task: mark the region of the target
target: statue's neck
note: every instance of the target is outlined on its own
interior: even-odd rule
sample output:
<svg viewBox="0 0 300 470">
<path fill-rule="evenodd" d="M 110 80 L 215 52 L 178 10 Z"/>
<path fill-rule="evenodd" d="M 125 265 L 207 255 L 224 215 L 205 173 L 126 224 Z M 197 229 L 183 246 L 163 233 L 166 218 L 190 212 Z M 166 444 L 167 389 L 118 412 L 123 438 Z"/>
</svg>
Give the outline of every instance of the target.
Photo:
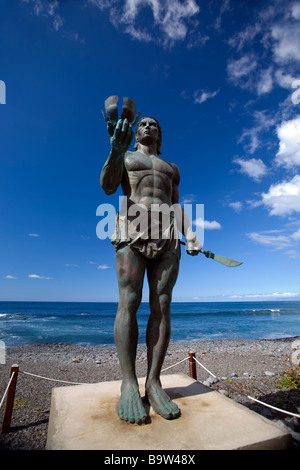
<svg viewBox="0 0 300 470">
<path fill-rule="evenodd" d="M 139 143 L 138 142 L 137 150 L 143 153 L 144 154 L 149 155 L 153 155 L 158 156 L 157 154 L 157 150 L 156 141 L 154 144 L 146 145 Z"/>
</svg>

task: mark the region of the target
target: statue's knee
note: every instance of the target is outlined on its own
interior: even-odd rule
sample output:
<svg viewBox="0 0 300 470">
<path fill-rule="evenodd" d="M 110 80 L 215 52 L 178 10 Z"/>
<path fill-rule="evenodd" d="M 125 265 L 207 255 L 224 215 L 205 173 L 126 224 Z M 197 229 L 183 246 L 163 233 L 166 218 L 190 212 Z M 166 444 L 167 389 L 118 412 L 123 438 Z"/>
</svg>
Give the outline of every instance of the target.
<svg viewBox="0 0 300 470">
<path fill-rule="evenodd" d="M 126 290 L 128 291 L 123 292 L 121 296 L 121 301 L 123 309 L 126 312 L 132 313 L 136 313 L 141 301 L 142 295 L 140 292 L 130 291 Z"/>
<path fill-rule="evenodd" d="M 159 296 L 159 301 L 161 308 L 166 309 L 168 309 L 170 307 L 171 301 L 171 294 L 169 293 L 160 293 Z"/>
</svg>

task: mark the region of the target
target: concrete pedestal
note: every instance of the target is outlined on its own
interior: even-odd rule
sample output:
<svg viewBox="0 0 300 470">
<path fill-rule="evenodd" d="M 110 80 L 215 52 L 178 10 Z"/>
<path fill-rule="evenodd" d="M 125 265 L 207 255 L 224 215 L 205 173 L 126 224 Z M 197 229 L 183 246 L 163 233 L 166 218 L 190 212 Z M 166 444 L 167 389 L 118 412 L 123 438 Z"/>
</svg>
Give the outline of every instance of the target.
<svg viewBox="0 0 300 470">
<path fill-rule="evenodd" d="M 198 382 L 183 374 L 161 376 L 163 388 L 181 409 L 181 416 L 175 420 L 165 420 L 149 408 L 149 423 L 141 425 L 130 424 L 119 419 L 117 415 L 117 407 L 120 394 L 121 381 L 56 388 L 53 389 L 46 449 L 51 450 L 190 450 L 279 449 L 287 449 L 291 441 L 290 434 L 265 418 L 215 391 L 212 391 Z M 144 396 L 144 379 L 140 379 L 140 393 Z"/>
</svg>

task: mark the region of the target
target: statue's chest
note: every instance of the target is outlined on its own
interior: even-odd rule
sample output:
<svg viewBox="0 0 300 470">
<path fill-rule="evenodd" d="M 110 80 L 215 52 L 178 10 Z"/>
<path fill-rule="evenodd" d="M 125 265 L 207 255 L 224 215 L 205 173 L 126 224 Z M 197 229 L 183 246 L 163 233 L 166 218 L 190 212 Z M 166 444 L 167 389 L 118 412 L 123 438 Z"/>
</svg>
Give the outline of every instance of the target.
<svg viewBox="0 0 300 470">
<path fill-rule="evenodd" d="M 149 156 L 136 152 L 131 154 L 127 154 L 125 158 L 125 167 L 128 172 L 138 172 L 138 171 L 156 172 L 157 171 L 165 174 L 167 177 L 172 178 L 173 176 L 173 170 L 170 164 L 166 162 L 158 157 L 154 156 Z"/>
</svg>

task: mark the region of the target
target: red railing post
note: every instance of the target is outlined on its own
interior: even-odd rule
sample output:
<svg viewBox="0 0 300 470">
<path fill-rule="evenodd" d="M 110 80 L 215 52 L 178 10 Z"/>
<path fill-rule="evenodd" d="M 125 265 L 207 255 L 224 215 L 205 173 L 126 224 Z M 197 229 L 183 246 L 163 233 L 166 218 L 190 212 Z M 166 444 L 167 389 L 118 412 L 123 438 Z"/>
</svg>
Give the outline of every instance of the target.
<svg viewBox="0 0 300 470">
<path fill-rule="evenodd" d="M 14 402 L 17 379 L 19 369 L 18 365 L 15 364 L 11 366 L 10 377 L 11 378 L 13 374 L 13 376 L 7 392 L 5 408 L 3 421 L 2 424 L 2 433 L 4 434 L 9 432 L 10 428 L 11 421 Z"/>
<path fill-rule="evenodd" d="M 190 352 L 189 355 L 189 374 L 193 379 L 197 380 L 197 375 L 196 366 L 195 355 L 197 355 L 193 352 Z"/>
</svg>

